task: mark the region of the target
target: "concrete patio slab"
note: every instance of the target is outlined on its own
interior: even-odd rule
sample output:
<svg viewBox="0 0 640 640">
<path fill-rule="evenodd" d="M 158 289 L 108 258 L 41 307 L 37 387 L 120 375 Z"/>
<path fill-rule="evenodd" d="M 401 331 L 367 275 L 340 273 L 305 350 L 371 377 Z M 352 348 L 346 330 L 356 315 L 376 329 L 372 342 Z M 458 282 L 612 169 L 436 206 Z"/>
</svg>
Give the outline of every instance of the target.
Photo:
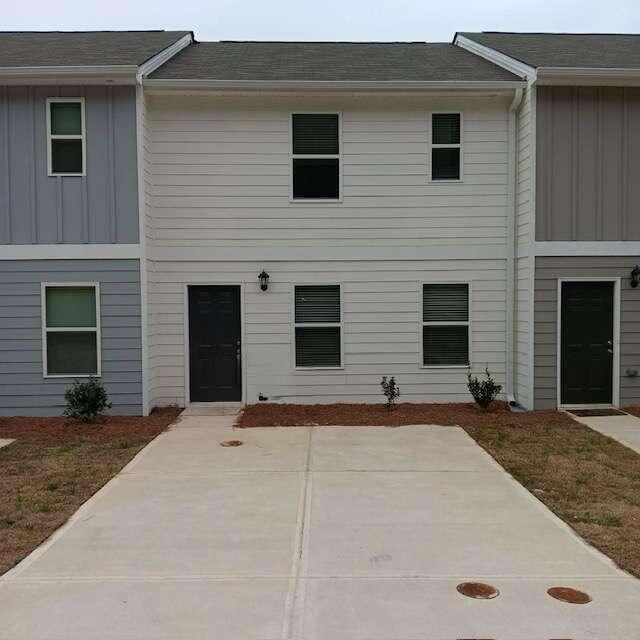
<svg viewBox="0 0 640 640">
<path fill-rule="evenodd" d="M 637 610 L 640 593 L 637 583 L 631 581 L 573 580 L 569 583 L 590 593 L 594 601 L 587 605 L 571 605 L 554 600 L 545 593 L 552 581 L 533 579 L 498 579 L 491 582 L 501 593 L 494 600 L 472 600 L 457 593 L 456 586 L 465 576 L 457 579 L 399 579 L 377 580 L 323 579 L 308 581 L 304 617 L 299 627 L 300 637 L 306 640 L 405 640 L 479 638 L 492 638 L 508 640 L 540 640 L 552 638 L 571 638 L 575 640 L 590 638 L 633 638 L 637 636 L 639 618 Z M 620 616 L 615 612 L 627 611 L 630 615 Z"/>
<path fill-rule="evenodd" d="M 258 429 L 248 429 L 238 430 L 228 426 L 230 420 L 226 419 L 227 426 L 198 424 L 199 418 L 190 418 L 182 421 L 161 436 L 163 445 L 155 449 L 152 455 L 144 456 L 136 466 L 136 473 L 152 472 L 159 473 L 205 473 L 227 471 L 303 471 L 306 467 L 310 432 L 309 428 L 293 428 L 268 430 Z M 241 447 L 222 447 L 220 443 L 226 440 L 239 440 L 243 443 Z"/>
<path fill-rule="evenodd" d="M 147 475 L 134 472 L 122 476 L 109 492 L 99 501 L 94 502 L 78 521 L 38 561 L 27 568 L 22 575 L 28 577 L 156 576 L 277 576 L 288 575 L 295 543 L 296 526 L 303 475 L 296 473 L 261 473 L 259 482 L 253 473 L 200 474 L 176 473 Z"/>
<path fill-rule="evenodd" d="M 585 417 L 574 416 L 574 419 L 601 433 L 617 440 L 621 443 L 640 454 L 640 419 L 631 415 L 623 415 L 621 416 Z"/>
<path fill-rule="evenodd" d="M 139 582 L 126 578 L 121 580 L 59 581 L 54 583 L 21 581 L 0 587 L 0 601 L 2 605 L 2 619 L 0 623 L 0 640 L 210 640 L 214 638 L 242 640 L 281 640 L 286 597 L 289 584 L 288 580 L 176 580 Z"/>
<path fill-rule="evenodd" d="M 473 454 L 478 447 L 461 429 L 454 427 L 435 427 L 428 425 L 393 427 L 331 427 L 314 429 L 311 456 L 311 470 L 316 471 L 448 471 L 479 471 L 494 469 L 489 458 Z"/>
<path fill-rule="evenodd" d="M 203 408 L 182 418 L 147 447 L 125 469 L 72 517 L 71 521 L 15 569 L 0 578 L 0 640 L 161 640 L 215 638 L 219 640 L 452 640 L 462 638 L 556 638 L 633 637 L 640 625 L 640 584 L 587 545 L 499 467 L 470 437 L 456 427 L 232 429 L 233 418 Z M 493 601 L 475 601 L 459 595 L 455 585 L 474 578 L 491 582 L 502 591 Z M 594 602 L 583 606 L 558 603 L 545 593 L 550 586 L 580 587 L 591 594 Z M 242 447 L 222 448 L 220 440 L 242 439 Z"/>
</svg>

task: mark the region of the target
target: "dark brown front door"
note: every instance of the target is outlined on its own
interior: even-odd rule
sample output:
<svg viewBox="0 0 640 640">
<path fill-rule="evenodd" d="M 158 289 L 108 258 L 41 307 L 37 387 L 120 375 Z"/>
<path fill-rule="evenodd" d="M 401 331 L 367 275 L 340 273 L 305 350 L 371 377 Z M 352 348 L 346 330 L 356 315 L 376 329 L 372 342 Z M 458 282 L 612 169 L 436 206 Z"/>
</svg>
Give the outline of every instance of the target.
<svg viewBox="0 0 640 640">
<path fill-rule="evenodd" d="M 189 344 L 190 366 L 190 400 L 195 402 L 200 401 L 240 401 L 242 396 L 241 375 L 241 358 L 240 288 L 236 286 L 189 286 Z"/>
<path fill-rule="evenodd" d="M 614 287 L 614 282 L 563 282 L 561 293 L 561 404 L 566 405 L 591 404 L 611 404 L 613 400 L 613 387 Z"/>
</svg>

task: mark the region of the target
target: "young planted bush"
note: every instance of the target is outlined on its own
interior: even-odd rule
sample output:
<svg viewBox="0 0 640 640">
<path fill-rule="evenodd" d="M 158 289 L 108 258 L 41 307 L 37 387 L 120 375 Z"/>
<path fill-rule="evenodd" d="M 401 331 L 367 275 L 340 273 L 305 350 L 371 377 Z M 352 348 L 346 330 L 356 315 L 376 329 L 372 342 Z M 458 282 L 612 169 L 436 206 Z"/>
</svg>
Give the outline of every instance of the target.
<svg viewBox="0 0 640 640">
<path fill-rule="evenodd" d="M 468 389 L 477 404 L 483 409 L 487 409 L 501 391 L 503 386 L 496 384 L 487 367 L 485 368 L 486 380 L 479 380 L 477 376 L 472 376 L 470 371 L 468 374 Z"/>
<path fill-rule="evenodd" d="M 384 394 L 387 399 L 386 406 L 387 410 L 391 411 L 395 408 L 395 404 L 396 400 L 400 395 L 400 390 L 393 375 L 389 380 L 386 376 L 382 376 L 381 385 Z"/>
<path fill-rule="evenodd" d="M 81 420 L 83 422 L 94 422 L 101 413 L 113 405 L 109 402 L 107 393 L 102 383 L 94 378 L 90 378 L 85 382 L 81 382 L 75 381 L 72 387 L 65 392 L 66 407 L 63 415 Z"/>
</svg>

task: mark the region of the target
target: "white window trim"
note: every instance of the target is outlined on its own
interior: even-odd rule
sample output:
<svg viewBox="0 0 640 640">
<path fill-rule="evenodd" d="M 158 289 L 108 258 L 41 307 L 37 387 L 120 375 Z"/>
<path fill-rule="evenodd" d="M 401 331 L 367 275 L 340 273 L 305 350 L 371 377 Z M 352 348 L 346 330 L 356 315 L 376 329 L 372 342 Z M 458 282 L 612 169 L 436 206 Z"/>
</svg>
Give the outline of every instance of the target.
<svg viewBox="0 0 640 640">
<path fill-rule="evenodd" d="M 470 370 L 473 365 L 472 323 L 473 311 L 472 300 L 473 282 L 466 280 L 428 280 L 419 282 L 418 293 L 418 321 L 419 329 L 418 333 L 419 347 L 419 365 L 421 369 L 432 370 L 449 369 L 466 370 Z M 424 363 L 423 326 L 468 326 L 468 364 L 435 365 Z M 468 286 L 468 321 L 453 321 L 445 322 L 431 321 L 425 322 L 423 313 L 423 285 L 444 285 L 463 284 Z"/>
<path fill-rule="evenodd" d="M 47 139 L 47 164 L 49 177 L 66 176 L 70 176 L 82 177 L 86 176 L 86 135 L 85 112 L 85 101 L 84 97 L 51 97 L 46 99 L 46 117 Z M 55 140 L 82 140 L 82 173 L 63 173 L 53 172 L 52 161 L 52 141 Z M 51 129 L 51 103 L 79 103 L 81 115 L 81 134 L 68 135 L 52 134 Z"/>
<path fill-rule="evenodd" d="M 299 110 L 289 112 L 288 117 L 288 138 L 289 160 L 289 202 L 292 204 L 312 204 L 341 203 L 343 200 L 343 151 L 342 112 L 338 111 L 309 111 Z M 337 159 L 339 163 L 339 198 L 294 198 L 293 191 L 293 163 L 294 159 Z M 338 154 L 293 154 L 293 115 L 338 115 Z"/>
<path fill-rule="evenodd" d="M 41 282 L 41 309 L 42 331 L 42 346 L 43 378 L 78 378 L 101 377 L 101 324 L 100 301 L 100 287 L 99 282 Z M 47 349 L 47 334 L 50 332 L 91 332 L 96 332 L 97 368 L 96 373 L 57 374 L 48 374 Z M 96 327 L 56 327 L 48 328 L 46 316 L 46 289 L 55 287 L 92 287 L 95 293 L 96 313 Z"/>
<path fill-rule="evenodd" d="M 293 284 L 291 292 L 292 310 L 292 327 L 291 338 L 292 366 L 293 370 L 302 372 L 309 371 L 335 371 L 344 370 L 344 335 L 343 284 L 335 282 L 297 282 Z M 325 327 L 339 327 L 340 331 L 340 366 L 298 366 L 296 363 L 296 328 L 302 328 Z M 295 319 L 295 288 L 304 286 L 338 286 L 340 297 L 340 321 L 336 323 L 297 323 Z"/>
<path fill-rule="evenodd" d="M 444 110 L 430 111 L 428 114 L 428 159 L 428 182 L 435 184 L 454 184 L 464 182 L 464 115 L 462 111 L 454 110 Z M 433 157 L 432 150 L 440 148 L 460 148 L 459 179 L 449 179 L 433 178 Z M 460 142 L 457 144 L 433 144 L 433 116 L 438 114 L 458 114 L 460 119 Z"/>
<path fill-rule="evenodd" d="M 558 278 L 557 287 L 556 353 L 556 406 L 560 409 L 568 410 L 573 409 L 587 409 L 614 408 L 619 407 L 620 403 L 620 337 L 621 277 L 584 277 L 576 277 Z M 562 284 L 573 282 L 610 282 L 614 283 L 613 300 L 613 345 L 612 380 L 612 404 L 563 404 L 561 394 L 561 332 L 562 310 Z"/>
</svg>

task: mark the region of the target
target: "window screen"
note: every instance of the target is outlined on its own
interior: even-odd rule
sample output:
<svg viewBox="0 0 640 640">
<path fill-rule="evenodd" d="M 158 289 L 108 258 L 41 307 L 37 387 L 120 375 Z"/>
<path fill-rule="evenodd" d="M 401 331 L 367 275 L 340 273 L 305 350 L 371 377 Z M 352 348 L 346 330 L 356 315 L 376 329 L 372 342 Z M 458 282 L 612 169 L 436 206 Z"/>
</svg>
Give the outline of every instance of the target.
<svg viewBox="0 0 640 640">
<path fill-rule="evenodd" d="M 338 114 L 292 114 L 292 157 L 293 199 L 338 199 L 340 195 L 339 122 Z"/>
<path fill-rule="evenodd" d="M 446 366 L 469 365 L 469 289 L 468 284 L 424 284 L 423 289 L 423 364 L 427 366 Z"/>
<path fill-rule="evenodd" d="M 432 180 L 458 180 L 461 176 L 461 121 L 459 113 L 433 113 L 432 118 L 432 139 L 431 162 L 431 174 Z"/>
<path fill-rule="evenodd" d="M 316 286 L 295 286 L 295 361 L 297 367 L 341 367 L 341 328 L 340 287 L 336 285 L 328 285 Z"/>
</svg>

